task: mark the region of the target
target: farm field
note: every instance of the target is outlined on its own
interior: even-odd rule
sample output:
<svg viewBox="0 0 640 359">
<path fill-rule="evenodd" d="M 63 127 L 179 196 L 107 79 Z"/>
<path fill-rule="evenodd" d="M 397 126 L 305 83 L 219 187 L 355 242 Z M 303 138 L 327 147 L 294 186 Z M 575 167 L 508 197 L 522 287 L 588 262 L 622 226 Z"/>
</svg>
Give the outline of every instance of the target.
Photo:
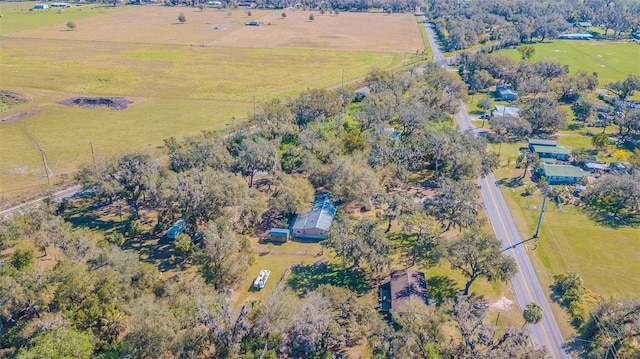
<svg viewBox="0 0 640 359">
<path fill-rule="evenodd" d="M 621 80 L 631 73 L 638 73 L 638 59 L 640 55 L 640 45 L 632 42 L 591 41 L 569 40 L 557 40 L 552 42 L 538 43 L 534 44 L 535 53 L 529 61 L 553 61 L 568 65 L 572 74 L 583 69 L 589 73 L 595 72 L 599 73 L 600 87 L 609 82 Z M 515 60 L 521 59 L 519 53 L 514 49 L 501 51 Z"/>
<path fill-rule="evenodd" d="M 374 67 L 387 68 L 413 60 L 415 51 L 424 49 L 414 15 L 355 14 L 317 15 L 314 22 L 308 22 L 308 13 L 292 12 L 280 20 L 281 12 L 253 10 L 251 19 L 242 10 L 223 11 L 182 7 L 145 6 L 116 8 L 82 6 L 63 10 L 29 11 L 34 2 L 0 4 L 2 37 L 2 89 L 16 92 L 31 98 L 30 103 L 17 105 L 0 114 L 0 199 L 13 196 L 22 189 L 47 184 L 40 148 L 44 151 L 54 182 L 73 173 L 78 166 L 91 160 L 90 140 L 98 156 L 137 150 L 155 151 L 164 138 L 181 136 L 204 130 L 215 130 L 243 121 L 255 105 L 273 98 L 288 98 L 308 88 L 325 88 L 363 77 Z M 124 111 L 70 107 L 55 103 L 76 96 L 122 96 L 134 102 Z M 258 27 L 244 27 L 248 19 L 274 23 Z M 352 27 L 364 27 L 373 21 L 377 26 L 367 31 L 355 31 Z M 186 24 L 175 24 L 180 11 L 188 17 Z M 68 32 L 65 23 L 72 19 L 78 27 Z M 325 39 L 328 30 L 335 30 L 336 39 Z M 279 42 L 268 42 L 270 37 L 277 37 Z"/>
</svg>

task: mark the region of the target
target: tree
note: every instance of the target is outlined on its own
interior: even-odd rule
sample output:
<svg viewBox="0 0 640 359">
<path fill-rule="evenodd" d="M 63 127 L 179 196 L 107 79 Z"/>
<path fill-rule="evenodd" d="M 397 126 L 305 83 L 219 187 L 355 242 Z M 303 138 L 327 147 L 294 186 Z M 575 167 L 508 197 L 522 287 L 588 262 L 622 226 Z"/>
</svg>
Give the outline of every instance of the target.
<svg viewBox="0 0 640 359">
<path fill-rule="evenodd" d="M 530 123 L 516 118 L 506 116 L 502 117 L 493 118 L 491 122 L 491 126 L 495 133 L 497 134 L 500 141 L 518 141 L 523 140 L 529 136 L 532 131 L 532 127 Z"/>
<path fill-rule="evenodd" d="M 270 203 L 272 207 L 280 210 L 285 213 L 290 215 L 299 212 L 303 212 L 309 209 L 314 197 L 314 189 L 307 178 L 296 177 L 282 173 L 279 173 L 276 177 L 274 183 L 276 189 Z"/>
<path fill-rule="evenodd" d="M 602 219 L 610 218 L 623 224 L 636 218 L 640 212 L 640 173 L 635 172 L 632 174 L 627 173 L 617 174 L 610 174 L 604 175 L 595 180 L 587 189 L 583 196 L 587 209 Z"/>
<path fill-rule="evenodd" d="M 94 338 L 91 333 L 80 331 L 62 326 L 50 331 L 45 331 L 37 334 L 30 342 L 29 346 L 21 348 L 16 355 L 16 359 L 58 358 L 88 359 L 91 358 L 94 351 Z"/>
<path fill-rule="evenodd" d="M 383 194 L 378 194 L 374 195 L 371 201 L 374 205 L 384 207 L 382 215 L 387 221 L 387 228 L 384 233 L 388 233 L 391 230 L 392 220 L 397 219 L 400 215 L 404 209 L 410 205 L 411 199 L 401 193 L 397 193 L 389 194 L 385 193 Z"/>
<path fill-rule="evenodd" d="M 253 180 L 256 173 L 260 171 L 269 172 L 273 172 L 279 168 L 279 153 L 277 148 L 269 141 L 261 137 L 254 137 L 250 138 L 246 138 L 239 144 L 235 167 L 244 175 L 249 177 L 249 187 L 253 187 Z"/>
<path fill-rule="evenodd" d="M 543 311 L 541 307 L 537 304 L 532 302 L 532 303 L 527 304 L 526 308 L 523 311 L 523 316 L 526 323 L 531 324 L 536 324 L 540 322 L 542 320 L 543 316 Z"/>
<path fill-rule="evenodd" d="M 403 233 L 414 236 L 414 240 L 411 252 L 412 259 L 411 266 L 415 266 L 418 261 L 424 266 L 429 267 L 436 265 L 440 260 L 443 254 L 442 251 L 440 231 L 434 221 L 432 217 L 427 216 L 423 211 L 416 210 L 408 213 L 400 217 L 399 221 L 401 225 Z"/>
<path fill-rule="evenodd" d="M 232 159 L 227 149 L 224 145 L 222 139 L 211 132 L 203 131 L 200 134 L 192 136 L 186 136 L 182 143 L 178 143 L 176 139 L 172 137 L 163 141 L 168 151 L 171 169 L 176 172 L 180 172 L 195 168 L 203 169 L 209 167 L 216 170 L 226 170 L 230 167 Z"/>
<path fill-rule="evenodd" d="M 378 273 L 387 268 L 390 264 L 389 253 L 390 255 L 390 243 L 382 231 L 378 229 L 375 222 L 367 218 L 363 218 L 356 222 L 345 219 L 335 221 L 327 234 L 327 240 L 320 243 L 325 247 L 334 249 L 337 257 L 343 261 L 344 265 L 353 268 L 359 268 L 362 261 L 366 261 L 371 270 Z"/>
<path fill-rule="evenodd" d="M 640 75 L 629 74 L 623 81 L 611 82 L 606 85 L 606 89 L 612 92 L 617 95 L 620 101 L 625 101 L 628 97 L 632 96 L 636 91 L 640 91 Z"/>
<path fill-rule="evenodd" d="M 178 17 L 178 21 L 182 24 L 186 22 L 186 16 L 181 12 Z"/>
<path fill-rule="evenodd" d="M 527 60 L 531 58 L 535 53 L 535 49 L 533 46 L 527 45 L 522 45 L 517 47 L 517 50 L 520 55 L 522 60 Z"/>
<path fill-rule="evenodd" d="M 457 238 L 447 244 L 446 253 L 446 257 L 451 265 L 452 269 L 461 271 L 468 279 L 462 295 L 468 295 L 470 287 L 477 278 L 482 277 L 491 280 L 507 281 L 517 272 L 516 263 L 511 257 L 507 257 L 502 254 L 502 250 L 500 246 L 500 242 L 491 235 L 485 233 L 478 229 L 465 231 Z"/>
<path fill-rule="evenodd" d="M 22 270 L 32 265 L 35 259 L 35 254 L 31 251 L 17 249 L 13 254 L 11 258 L 11 265 L 18 270 Z"/>
<path fill-rule="evenodd" d="M 455 181 L 447 179 L 441 181 L 436 195 L 429 201 L 425 201 L 425 209 L 426 213 L 434 217 L 439 222 L 443 229 L 443 232 L 447 232 L 452 227 L 456 227 L 462 229 L 481 224 L 482 220 L 479 216 L 482 205 L 479 201 L 478 191 L 475 184 L 469 181 Z"/>
<path fill-rule="evenodd" d="M 640 349 L 638 346 L 637 339 L 640 334 L 640 303 L 637 299 L 633 300 L 621 300 L 614 298 L 600 301 L 595 307 L 588 319 L 580 329 L 580 337 L 585 344 L 585 348 L 589 358 L 597 358 L 608 357 L 611 352 L 615 358 L 637 358 L 640 354 Z"/>
<path fill-rule="evenodd" d="M 66 25 L 69 30 L 72 31 L 77 27 L 75 22 L 74 22 L 70 20 L 70 21 L 67 22 Z"/>
<path fill-rule="evenodd" d="M 522 111 L 522 117 L 530 123 L 534 134 L 549 132 L 553 132 L 567 128 L 566 114 L 559 108 L 557 102 L 549 98 L 541 97 L 533 100 L 529 103 L 529 107 Z"/>
<path fill-rule="evenodd" d="M 588 120 L 592 115 L 594 111 L 594 104 L 593 100 L 589 99 L 581 99 L 575 103 L 572 107 L 574 114 L 576 120 L 584 122 Z"/>
<path fill-rule="evenodd" d="M 593 135 L 591 141 L 592 145 L 597 149 L 599 150 L 603 150 L 609 143 L 609 138 L 607 134 L 605 133 L 598 133 L 600 134 Z"/>
<path fill-rule="evenodd" d="M 252 12 L 249 10 L 247 10 L 246 13 L 247 16 L 250 17 L 252 16 Z"/>
<path fill-rule="evenodd" d="M 184 233 L 180 233 L 175 239 L 173 243 L 175 250 L 183 256 L 183 259 L 187 259 L 186 258 L 191 251 L 193 243 L 191 237 Z"/>
<path fill-rule="evenodd" d="M 220 291 L 237 286 L 246 275 L 247 270 L 251 261 L 253 260 L 251 247 L 246 238 L 238 236 L 230 230 L 226 224 L 219 222 L 209 222 L 202 230 L 204 246 L 204 252 L 201 261 L 203 262 L 202 273 L 206 281 L 214 286 L 214 288 Z"/>
<path fill-rule="evenodd" d="M 309 21 L 313 21 L 315 18 L 315 16 L 311 13 L 308 18 Z"/>
<path fill-rule="evenodd" d="M 286 347 L 291 357 L 309 357 L 325 349 L 327 339 L 329 335 L 328 331 L 330 323 L 329 300 L 318 294 L 312 293 L 306 299 L 300 312 L 292 318 L 292 324 L 286 331 L 288 340 Z"/>
<path fill-rule="evenodd" d="M 616 117 L 615 121 L 619 128 L 618 135 L 620 141 L 624 141 L 628 139 L 632 136 L 640 135 L 640 109 L 631 109 L 627 113 L 620 117 Z"/>
<path fill-rule="evenodd" d="M 377 175 L 370 167 L 359 158 L 341 158 L 335 161 L 333 166 L 329 170 L 327 181 L 330 189 L 334 198 L 345 203 L 367 203 L 371 193 L 379 192 L 379 187 Z"/>
<path fill-rule="evenodd" d="M 472 294 L 468 296 L 459 296 L 453 306 L 451 312 L 451 316 L 456 325 L 462 339 L 460 342 L 450 341 L 449 352 L 450 357 L 465 359 L 488 358 L 519 358 L 542 359 L 547 357 L 546 350 L 537 350 L 530 347 L 528 334 L 521 329 L 510 327 L 501 335 L 495 336 L 496 327 L 484 322 L 489 306 L 483 297 Z"/>
<path fill-rule="evenodd" d="M 287 14 L 284 12 L 281 13 L 281 18 L 284 19 L 287 17 Z"/>
</svg>

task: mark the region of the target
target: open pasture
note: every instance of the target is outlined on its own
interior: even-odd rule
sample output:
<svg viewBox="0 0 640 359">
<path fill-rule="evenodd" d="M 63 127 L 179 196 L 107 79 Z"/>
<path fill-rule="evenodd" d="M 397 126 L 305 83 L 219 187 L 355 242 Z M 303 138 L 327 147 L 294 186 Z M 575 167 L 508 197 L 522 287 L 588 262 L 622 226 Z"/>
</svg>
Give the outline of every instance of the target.
<svg viewBox="0 0 640 359">
<path fill-rule="evenodd" d="M 359 41 L 356 35 L 365 33 L 350 34 L 354 49 L 326 49 L 305 47 L 291 39 L 290 45 L 265 42 L 264 48 L 229 46 L 190 46 L 189 43 L 213 42 L 225 38 L 221 34 L 247 30 L 243 24 L 249 19 L 242 10 L 233 10 L 230 18 L 227 11 L 181 7 L 146 6 L 117 9 L 82 7 L 82 12 L 75 8 L 65 9 L 62 13 L 27 11 L 34 3 L 3 4 L 3 12 L 2 25 L 2 89 L 18 92 L 32 99 L 31 103 L 18 105 L 0 114 L 0 198 L 12 197 L 23 189 L 47 183 L 40 148 L 44 151 L 54 182 L 59 176 L 70 175 L 78 166 L 91 160 L 89 141 L 93 142 L 97 155 L 108 155 L 136 150 L 153 150 L 170 136 L 180 137 L 203 130 L 220 129 L 226 124 L 243 120 L 256 103 L 293 96 L 307 88 L 322 88 L 339 85 L 343 79 L 347 81 L 363 77 L 374 67 L 386 68 L 400 64 L 404 55 L 383 45 L 376 51 L 371 40 Z M 123 96 L 134 102 L 126 110 L 84 109 L 55 103 L 76 96 Z M 388 19 L 400 27 L 402 15 L 357 14 L 361 25 Z M 51 25 L 56 16 L 74 12 L 85 14 L 92 12 L 93 16 L 73 18 L 78 27 L 73 31 L 66 31 L 66 17 Z M 352 22 L 351 14 L 317 15 L 315 19 Z M 273 16 L 280 17 L 281 12 L 253 11 L 251 20 Z M 422 46 L 415 19 L 410 15 L 405 26 L 415 29 L 417 45 Z M 231 18 L 236 23 L 225 30 L 211 30 L 212 24 L 231 23 Z M 258 37 L 252 42 L 250 32 L 241 35 L 255 46 L 266 40 Z M 285 25 L 265 25 L 251 30 L 285 29 Z M 175 20 L 180 12 L 185 12 L 187 23 L 180 25 Z M 296 13 L 279 22 L 295 24 Z M 311 31 L 305 35 L 309 43 L 322 42 L 314 39 Z M 19 27 L 14 17 L 25 19 L 25 26 Z M 142 16 L 142 12 L 156 12 L 162 16 Z M 321 20 L 304 25 L 321 27 Z M 400 35 L 389 31 L 388 37 Z M 159 32 L 155 26 L 167 28 Z M 40 20 L 43 26 L 34 26 Z"/>
<path fill-rule="evenodd" d="M 630 73 L 640 74 L 639 60 L 640 56 L 640 44 L 632 42 L 592 41 L 576 40 L 553 40 L 555 41 L 534 44 L 535 52 L 530 61 L 552 61 L 568 65 L 572 73 L 583 70 L 589 73 L 598 72 L 601 88 L 608 82 L 623 80 Z M 521 59 L 519 54 L 514 48 L 501 52 L 515 59 Z"/>
<path fill-rule="evenodd" d="M 64 22 L 13 33 L 13 37 L 97 41 L 232 47 L 271 48 L 310 48 L 367 51 L 402 52 L 413 53 L 424 50 L 419 29 L 415 23 L 415 16 L 408 14 L 394 14 L 340 13 L 339 15 L 315 12 L 285 10 L 286 18 L 280 18 L 283 11 L 251 10 L 251 17 L 242 10 L 221 10 L 208 8 L 203 11 L 193 7 L 139 6 L 122 11 L 74 20 L 77 26 L 76 30 L 68 31 Z M 243 26 L 248 21 L 260 21 L 262 26 Z M 184 13 L 187 20 L 182 24 L 177 20 L 179 13 Z M 312 12 L 315 17 L 314 21 L 307 20 Z"/>
</svg>

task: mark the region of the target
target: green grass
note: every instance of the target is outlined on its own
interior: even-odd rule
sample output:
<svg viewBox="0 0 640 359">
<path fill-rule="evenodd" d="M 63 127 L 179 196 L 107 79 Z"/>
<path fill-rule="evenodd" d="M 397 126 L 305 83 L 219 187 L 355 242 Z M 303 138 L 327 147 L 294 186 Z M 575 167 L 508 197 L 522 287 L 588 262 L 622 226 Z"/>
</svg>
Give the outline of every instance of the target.
<svg viewBox="0 0 640 359">
<path fill-rule="evenodd" d="M 220 48 L 166 45 L 2 38 L 3 59 L 1 65 L 3 88 L 28 95 L 34 99 L 30 104 L 16 106 L 2 115 L 26 111 L 35 106 L 42 110 L 28 119 L 0 125 L 0 191 L 10 196 L 16 189 L 46 183 L 44 179 L 37 179 L 43 172 L 40 154 L 25 133 L 25 129 L 45 152 L 54 175 L 73 172 L 80 164 L 90 161 L 89 141 L 93 141 L 97 153 L 103 155 L 143 149 L 152 149 L 169 136 L 181 137 L 202 129 L 218 130 L 226 123 L 238 123 L 252 109 L 254 96 L 258 104 L 276 97 L 290 97 L 308 88 L 322 88 L 341 83 L 342 68 L 346 79 L 363 77 L 373 67 L 390 67 L 402 61 L 401 54 L 293 49 L 266 49 Z M 125 96 L 137 102 L 124 111 L 101 109 L 90 110 L 58 105 L 56 101 L 81 95 L 104 96 Z"/>
<path fill-rule="evenodd" d="M 582 276 L 588 289 L 606 297 L 613 296 L 627 298 L 636 297 L 640 284 L 640 278 L 636 274 L 640 272 L 640 251 L 637 250 L 640 238 L 638 228 L 626 227 L 615 229 L 598 224 L 578 208 L 565 205 L 562 212 L 554 203 L 548 203 L 541 227 L 539 244 L 536 250 L 529 252 L 544 288 L 548 290 L 553 275 L 573 270 Z M 521 196 L 524 187 L 511 188 L 501 185 L 501 189 L 520 232 L 523 236 L 534 234 L 543 197 L 539 191 L 534 195 L 525 197 Z M 515 169 L 505 166 L 495 172 L 497 181 L 522 175 L 522 169 Z M 504 166 L 507 158 L 513 163 L 516 157 L 515 152 L 521 144 L 502 145 L 502 160 Z"/>
<path fill-rule="evenodd" d="M 75 20 L 91 16 L 110 13 L 124 9 L 126 7 L 114 7 L 102 4 L 94 5 L 73 6 L 72 8 L 52 8 L 45 10 L 31 10 L 36 2 L 2 2 L 0 5 L 0 12 L 3 16 L 0 20 L 0 34 L 5 35 L 16 32 L 59 23 L 65 23 L 70 20 Z"/>
<path fill-rule="evenodd" d="M 588 41 L 570 40 L 558 40 L 551 42 L 533 44 L 536 54 L 528 61 L 553 61 L 568 65 L 572 73 L 583 70 L 589 73 L 595 72 L 599 73 L 600 87 L 609 82 L 622 80 L 629 74 L 638 73 L 638 59 L 640 55 L 640 46 L 632 42 Z M 518 52 L 514 48 L 500 52 L 516 60 L 520 59 Z"/>
</svg>

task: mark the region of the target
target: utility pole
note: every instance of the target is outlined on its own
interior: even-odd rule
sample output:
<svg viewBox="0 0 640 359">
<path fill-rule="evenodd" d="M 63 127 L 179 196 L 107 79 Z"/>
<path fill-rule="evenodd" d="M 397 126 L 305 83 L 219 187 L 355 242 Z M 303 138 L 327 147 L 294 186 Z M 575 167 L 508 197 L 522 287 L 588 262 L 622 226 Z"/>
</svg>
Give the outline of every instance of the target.
<svg viewBox="0 0 640 359">
<path fill-rule="evenodd" d="M 341 84 L 342 83 L 341 87 L 344 88 L 344 69 L 342 69 L 342 80 Z"/>
<path fill-rule="evenodd" d="M 487 112 L 489 103 L 489 90 L 487 90 L 487 93 L 486 98 L 484 104 L 484 113 L 482 125 L 482 127 L 483 129 L 485 125 L 485 121 L 488 116 Z"/>
<path fill-rule="evenodd" d="M 41 148 L 40 151 L 42 156 L 43 164 L 47 178 L 49 186 L 50 184 L 51 186 L 50 176 L 47 165 L 44 151 Z"/>
<path fill-rule="evenodd" d="M 542 205 L 537 226 L 535 234 L 534 233 L 533 238 L 538 238 L 542 218 L 545 208 L 546 201 L 549 187 L 551 185 L 547 184 L 545 188 L 545 190 Z"/>
<path fill-rule="evenodd" d="M 255 119 L 256 113 L 256 96 L 254 93 L 253 98 L 253 113 Z"/>
<path fill-rule="evenodd" d="M 92 156 L 94 168 L 94 171 L 97 171 L 96 161 L 95 157 L 94 148 L 92 141 L 90 141 L 90 144 Z"/>
</svg>

